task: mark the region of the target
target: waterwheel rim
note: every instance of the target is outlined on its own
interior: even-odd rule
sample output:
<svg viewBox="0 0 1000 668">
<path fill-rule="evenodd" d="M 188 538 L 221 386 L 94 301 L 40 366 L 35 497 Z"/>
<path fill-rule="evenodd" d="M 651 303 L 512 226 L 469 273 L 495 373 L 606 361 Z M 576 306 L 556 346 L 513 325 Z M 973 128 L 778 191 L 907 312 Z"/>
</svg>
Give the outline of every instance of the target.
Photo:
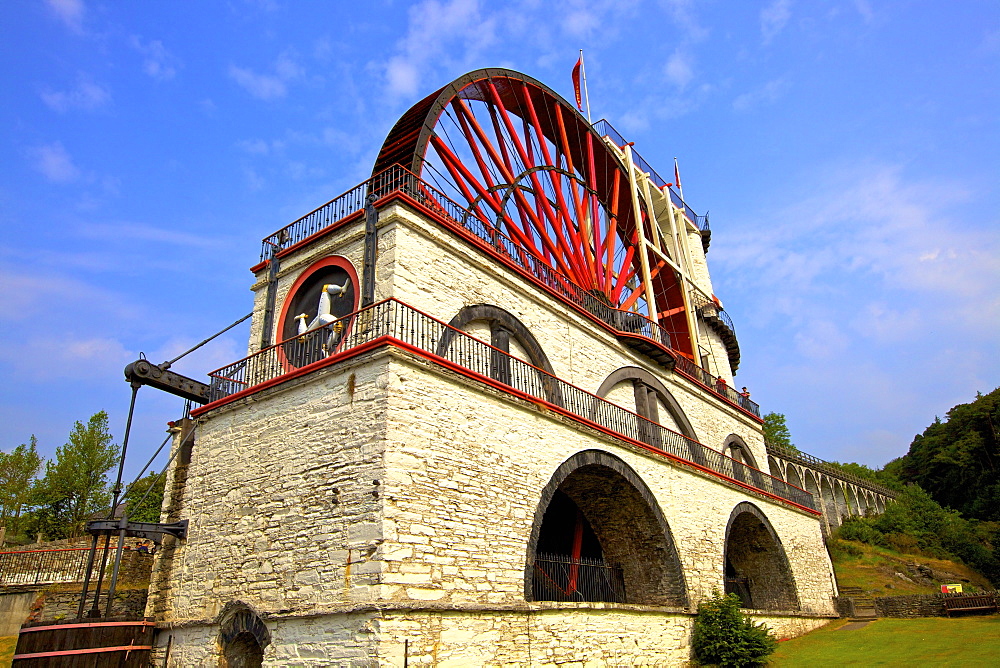
<svg viewBox="0 0 1000 668">
<path fill-rule="evenodd" d="M 648 235 L 649 218 L 640 200 L 632 195 L 627 168 L 577 110 L 551 89 L 524 74 L 505 69 L 484 69 L 466 74 L 418 102 L 401 117 L 382 146 L 374 168 L 376 174 L 396 164 L 407 168 L 505 239 L 508 252 L 528 254 L 613 308 L 636 312 L 653 319 L 639 256 L 637 221 Z"/>
</svg>

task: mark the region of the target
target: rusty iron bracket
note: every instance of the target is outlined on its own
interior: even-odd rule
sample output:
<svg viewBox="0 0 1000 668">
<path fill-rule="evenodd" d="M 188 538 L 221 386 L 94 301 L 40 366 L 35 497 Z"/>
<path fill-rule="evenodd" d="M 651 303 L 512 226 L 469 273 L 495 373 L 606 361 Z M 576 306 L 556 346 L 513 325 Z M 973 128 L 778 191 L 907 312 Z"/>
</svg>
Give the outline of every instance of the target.
<svg viewBox="0 0 1000 668">
<path fill-rule="evenodd" d="M 133 522 L 118 520 L 102 520 L 88 521 L 86 531 L 94 536 L 114 534 L 124 530 L 126 536 L 150 539 L 158 543 L 163 533 L 183 540 L 186 536 L 189 520 L 186 519 L 171 523 L 153 523 Z"/>
<path fill-rule="evenodd" d="M 209 403 L 209 385 L 197 381 L 168 370 L 151 362 L 144 358 L 140 359 L 126 366 L 124 372 L 126 380 L 134 386 L 147 385 L 201 404 Z"/>
</svg>

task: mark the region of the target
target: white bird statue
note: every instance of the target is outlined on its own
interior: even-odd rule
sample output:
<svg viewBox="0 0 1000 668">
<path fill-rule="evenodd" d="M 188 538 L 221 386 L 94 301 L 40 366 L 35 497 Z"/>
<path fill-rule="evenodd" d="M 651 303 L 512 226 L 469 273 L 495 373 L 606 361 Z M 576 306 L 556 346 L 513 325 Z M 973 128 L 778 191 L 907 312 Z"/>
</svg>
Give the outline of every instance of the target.
<svg viewBox="0 0 1000 668">
<path fill-rule="evenodd" d="M 297 335 L 303 335 L 308 331 L 308 327 L 306 321 L 309 317 L 308 313 L 303 313 L 294 317 L 294 319 L 299 321 L 297 328 Z"/>
<path fill-rule="evenodd" d="M 331 313 L 331 296 L 340 297 L 345 295 L 350 286 L 350 278 L 342 286 L 327 284 L 323 286 L 319 299 L 316 317 L 306 326 L 306 321 L 309 317 L 307 313 L 297 315 L 293 318 L 299 321 L 297 332 L 299 336 L 309 331 L 322 327 L 338 320 L 338 316 Z"/>
</svg>

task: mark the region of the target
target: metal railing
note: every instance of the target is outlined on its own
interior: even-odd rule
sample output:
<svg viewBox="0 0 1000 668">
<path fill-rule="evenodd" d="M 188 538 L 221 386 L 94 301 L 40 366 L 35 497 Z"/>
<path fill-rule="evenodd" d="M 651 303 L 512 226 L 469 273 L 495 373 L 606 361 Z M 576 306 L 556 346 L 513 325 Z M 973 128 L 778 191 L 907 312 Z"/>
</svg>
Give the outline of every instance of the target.
<svg viewBox="0 0 1000 668">
<path fill-rule="evenodd" d="M 538 553 L 535 558 L 532 582 L 532 595 L 534 601 L 593 602 L 603 602 L 626 603 L 626 593 L 623 570 L 620 565 L 606 563 L 603 559 L 582 557 L 575 559 L 567 555 L 559 555 Z"/>
<path fill-rule="evenodd" d="M 675 190 L 675 186 L 669 185 L 648 163 L 633 147 L 632 152 L 633 161 L 640 170 L 649 174 L 651 180 L 660 189 L 668 188 L 669 194 L 674 207 L 684 212 L 687 217 L 703 232 L 710 229 L 708 215 L 699 216 L 686 203 Z M 628 143 L 616 129 L 605 119 L 601 119 L 592 126 L 599 135 L 609 137 L 618 147 L 623 149 Z"/>
<path fill-rule="evenodd" d="M 0 586 L 31 585 L 83 581 L 90 547 L 0 552 Z"/>
<path fill-rule="evenodd" d="M 816 508 L 809 493 L 731 458 L 696 441 L 577 387 L 394 299 L 389 299 L 346 316 L 336 322 L 284 341 L 210 373 L 210 401 L 216 401 L 296 372 L 305 373 L 324 364 L 327 360 L 384 337 L 390 338 L 418 349 L 430 356 L 506 385 L 520 395 L 544 400 L 587 422 L 631 440 L 642 442 L 661 452 L 686 461 L 808 508 Z"/>
<path fill-rule="evenodd" d="M 394 192 L 403 193 L 423 206 L 459 226 L 534 278 L 556 295 L 584 310 L 617 331 L 641 335 L 671 350 L 674 357 L 683 359 L 683 354 L 676 352 L 670 331 L 641 314 L 617 309 L 573 282 L 563 274 L 457 203 L 401 166 L 395 165 L 264 239 L 262 243 L 262 259 L 276 249 L 290 246 L 320 231 L 338 220 L 363 208 L 368 192 L 383 197 Z M 685 368 L 694 367 L 699 373 L 689 375 L 699 380 L 703 376 L 711 376 L 711 380 L 701 384 L 760 418 L 758 405 L 732 391 L 716 389 L 715 378 L 687 359 Z"/>
<path fill-rule="evenodd" d="M 788 460 L 814 468 L 832 477 L 861 486 L 894 499 L 898 496 L 898 492 L 879 483 L 844 471 L 826 461 L 797 449 L 791 450 L 779 445 L 765 442 L 765 446 L 768 454 L 775 457 Z"/>
<path fill-rule="evenodd" d="M 746 411 L 760 418 L 760 409 L 759 405 L 727 384 L 720 382 L 717 377 L 692 362 L 684 356 L 678 355 L 675 362 L 675 370 L 679 370 L 699 383 L 706 389 L 721 396 Z"/>
<path fill-rule="evenodd" d="M 691 296 L 694 308 L 703 318 L 712 317 L 716 317 L 735 335 L 735 327 L 729 314 L 720 306 L 700 293 L 692 292 Z"/>
</svg>

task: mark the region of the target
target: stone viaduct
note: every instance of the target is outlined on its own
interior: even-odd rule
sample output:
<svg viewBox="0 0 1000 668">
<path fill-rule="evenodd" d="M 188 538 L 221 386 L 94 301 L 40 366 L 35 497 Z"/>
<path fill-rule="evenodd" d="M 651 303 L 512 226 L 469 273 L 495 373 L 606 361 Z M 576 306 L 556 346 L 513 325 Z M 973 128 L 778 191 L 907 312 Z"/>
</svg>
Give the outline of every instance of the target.
<svg viewBox="0 0 1000 668">
<path fill-rule="evenodd" d="M 823 515 L 823 531 L 827 536 L 842 523 L 844 517 L 871 514 L 879 514 L 884 511 L 885 504 L 896 497 L 895 492 L 879 484 L 842 471 L 825 461 L 801 451 L 795 451 L 768 444 L 767 449 L 769 469 L 772 475 L 811 493 Z"/>
</svg>

